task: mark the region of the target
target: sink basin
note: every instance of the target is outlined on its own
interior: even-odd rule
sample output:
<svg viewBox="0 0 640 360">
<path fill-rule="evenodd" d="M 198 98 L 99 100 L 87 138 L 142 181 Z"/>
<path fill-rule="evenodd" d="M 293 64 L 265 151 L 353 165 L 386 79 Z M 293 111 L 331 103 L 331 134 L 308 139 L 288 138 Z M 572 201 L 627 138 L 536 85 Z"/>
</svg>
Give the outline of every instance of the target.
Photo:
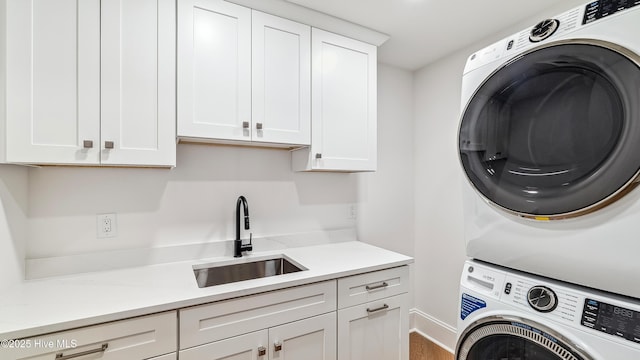
<svg viewBox="0 0 640 360">
<path fill-rule="evenodd" d="M 282 255 L 280 256 L 248 262 L 235 262 L 230 264 L 200 265 L 195 265 L 193 269 L 198 285 L 201 288 L 218 285 L 242 281 L 279 275 L 298 272 L 307 269 Z"/>
</svg>

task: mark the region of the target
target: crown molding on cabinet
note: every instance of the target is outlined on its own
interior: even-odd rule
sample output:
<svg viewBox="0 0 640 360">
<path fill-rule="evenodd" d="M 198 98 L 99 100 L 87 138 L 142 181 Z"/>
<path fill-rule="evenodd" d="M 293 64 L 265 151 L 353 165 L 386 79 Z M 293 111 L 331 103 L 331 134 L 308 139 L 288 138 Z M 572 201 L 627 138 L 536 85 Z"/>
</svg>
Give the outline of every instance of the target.
<svg viewBox="0 0 640 360">
<path fill-rule="evenodd" d="M 386 42 L 391 36 L 374 30 L 333 16 L 310 9 L 306 7 L 283 0 L 227 0 L 233 3 L 292 20 L 358 40 L 377 46 L 379 46 Z"/>
</svg>

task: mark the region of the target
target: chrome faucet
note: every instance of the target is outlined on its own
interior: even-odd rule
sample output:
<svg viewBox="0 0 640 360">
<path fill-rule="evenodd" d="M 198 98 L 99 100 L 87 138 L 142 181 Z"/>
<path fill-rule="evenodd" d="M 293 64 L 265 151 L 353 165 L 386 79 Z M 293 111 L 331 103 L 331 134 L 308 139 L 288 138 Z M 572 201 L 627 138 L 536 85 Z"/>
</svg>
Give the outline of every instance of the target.
<svg viewBox="0 0 640 360">
<path fill-rule="evenodd" d="M 242 257 L 242 251 L 252 251 L 252 235 L 250 232 L 249 243 L 247 244 L 243 244 L 240 235 L 241 235 L 240 224 L 240 208 L 242 204 L 244 215 L 244 230 L 250 230 L 249 213 L 247 199 L 243 196 L 239 196 L 236 207 L 236 237 L 234 243 L 234 257 Z"/>
</svg>

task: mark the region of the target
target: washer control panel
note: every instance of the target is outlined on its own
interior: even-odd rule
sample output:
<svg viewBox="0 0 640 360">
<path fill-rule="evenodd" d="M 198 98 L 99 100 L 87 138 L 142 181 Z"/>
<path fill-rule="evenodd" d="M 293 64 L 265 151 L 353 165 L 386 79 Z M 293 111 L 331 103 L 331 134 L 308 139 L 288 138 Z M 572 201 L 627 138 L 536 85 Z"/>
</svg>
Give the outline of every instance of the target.
<svg viewBox="0 0 640 360">
<path fill-rule="evenodd" d="M 579 294 L 566 288 L 535 279 L 509 274 L 507 276 L 501 299 L 524 310 L 533 311 L 549 319 L 569 325 L 577 325 L 579 321 L 582 299 Z"/>
<path fill-rule="evenodd" d="M 588 298 L 586 298 L 584 305 L 581 322 L 583 326 L 632 341 L 636 343 L 640 343 L 640 312 Z"/>
<path fill-rule="evenodd" d="M 533 275 L 498 267 L 475 261 L 467 261 L 462 275 L 461 284 L 462 295 L 460 320 L 464 321 L 468 316 L 477 312 L 496 311 L 496 301 L 508 305 L 508 308 L 522 313 L 524 318 L 539 318 L 576 329 L 632 348 L 640 352 L 640 300 L 621 296 Z"/>
<path fill-rule="evenodd" d="M 621 11 L 640 5 L 640 0 L 597 0 L 599 1 L 594 1 L 586 5 L 582 25 L 587 24 Z"/>
</svg>

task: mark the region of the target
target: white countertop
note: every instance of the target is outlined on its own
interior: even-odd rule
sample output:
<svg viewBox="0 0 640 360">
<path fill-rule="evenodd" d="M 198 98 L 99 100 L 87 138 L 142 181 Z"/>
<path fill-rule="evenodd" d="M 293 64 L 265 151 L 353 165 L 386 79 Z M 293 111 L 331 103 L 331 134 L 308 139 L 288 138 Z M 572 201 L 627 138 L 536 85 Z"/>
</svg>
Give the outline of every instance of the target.
<svg viewBox="0 0 640 360">
<path fill-rule="evenodd" d="M 241 261 L 250 261 L 266 256 L 282 254 L 309 269 L 300 272 L 203 288 L 197 287 L 192 265 L 233 260 L 229 257 L 203 259 L 152 265 L 125 269 L 88 273 L 25 281 L 22 284 L 0 291 L 0 339 L 15 339 L 164 311 L 251 294 L 305 284 L 413 263 L 412 258 L 357 241 L 346 242 L 252 253 Z"/>
</svg>

